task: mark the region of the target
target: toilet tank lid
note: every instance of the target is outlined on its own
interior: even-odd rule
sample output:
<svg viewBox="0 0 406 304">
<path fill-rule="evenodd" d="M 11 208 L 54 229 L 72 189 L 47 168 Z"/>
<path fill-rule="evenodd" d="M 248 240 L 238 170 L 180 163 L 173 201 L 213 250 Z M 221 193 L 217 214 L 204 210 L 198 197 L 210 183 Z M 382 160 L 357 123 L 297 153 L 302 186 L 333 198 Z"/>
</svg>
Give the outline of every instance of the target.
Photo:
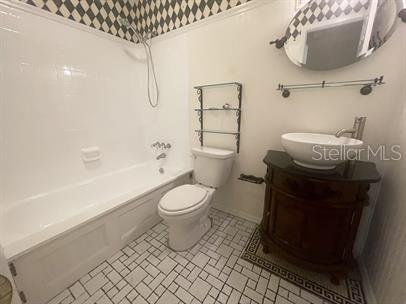
<svg viewBox="0 0 406 304">
<path fill-rule="evenodd" d="M 192 152 L 194 155 L 205 156 L 203 157 L 213 158 L 224 159 L 233 158 L 235 154 L 235 152 L 233 151 L 220 149 L 209 147 L 195 147 L 197 148 L 192 148 Z"/>
</svg>

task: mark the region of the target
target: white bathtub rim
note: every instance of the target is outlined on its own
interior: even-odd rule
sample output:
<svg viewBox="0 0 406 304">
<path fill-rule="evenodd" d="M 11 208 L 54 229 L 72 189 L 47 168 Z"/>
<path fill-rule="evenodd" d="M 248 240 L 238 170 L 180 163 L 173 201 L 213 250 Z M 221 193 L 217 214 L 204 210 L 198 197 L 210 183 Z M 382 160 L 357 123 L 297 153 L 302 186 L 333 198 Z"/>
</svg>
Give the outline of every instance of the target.
<svg viewBox="0 0 406 304">
<path fill-rule="evenodd" d="M 119 196 L 112 201 L 112 200 L 100 204 L 94 209 L 88 210 L 66 220 L 43 229 L 28 235 L 23 235 L 19 238 L 13 238 L 12 240 L 4 239 L 4 234 L 0 240 L 3 247 L 5 256 L 8 261 L 12 261 L 25 254 L 56 239 L 81 227 L 100 218 L 105 215 L 114 211 L 134 201 L 139 200 L 157 190 L 173 182 L 177 179 L 187 174 L 190 174 L 193 170 L 191 167 L 177 171 L 175 175 L 168 176 L 168 179 L 155 185 L 143 188 L 139 188 L 133 191 Z"/>
<path fill-rule="evenodd" d="M 101 179 L 121 173 L 131 170 L 143 167 L 147 165 L 151 165 L 151 162 L 145 162 L 134 165 L 109 172 L 75 183 L 56 188 L 48 191 L 39 193 L 13 201 L 7 201 L 3 204 L 6 206 L 2 209 L 2 215 L 11 209 L 16 208 L 32 200 L 44 197 L 64 191 L 86 185 L 97 181 Z M 189 170 L 188 168 L 184 170 Z M 158 166 L 157 169 L 158 171 Z"/>
<path fill-rule="evenodd" d="M 148 162 L 135 165 L 104 174 L 82 181 L 34 195 L 19 201 L 16 201 L 3 210 L 0 217 L 0 239 L 9 236 L 27 235 L 43 229 L 77 215 L 102 203 L 109 201 L 114 201 L 118 197 L 127 193 L 132 193 L 147 186 L 165 182 L 172 176 L 178 175 L 181 170 L 179 167 L 165 167 L 165 174 L 159 174 L 157 164 Z"/>
</svg>

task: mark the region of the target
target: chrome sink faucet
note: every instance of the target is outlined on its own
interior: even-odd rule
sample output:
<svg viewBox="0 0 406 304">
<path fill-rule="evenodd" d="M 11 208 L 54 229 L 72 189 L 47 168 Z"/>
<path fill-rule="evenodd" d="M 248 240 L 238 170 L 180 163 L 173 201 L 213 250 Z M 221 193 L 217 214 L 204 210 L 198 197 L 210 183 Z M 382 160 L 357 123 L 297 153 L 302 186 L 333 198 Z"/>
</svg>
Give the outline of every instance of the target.
<svg viewBox="0 0 406 304">
<path fill-rule="evenodd" d="M 367 118 L 368 117 L 355 117 L 354 122 L 353 128 L 351 129 L 343 129 L 339 131 L 335 134 L 336 137 L 340 137 L 344 135 L 345 134 L 351 134 L 351 137 L 355 139 L 361 140 L 363 135 L 364 130 Z"/>
</svg>

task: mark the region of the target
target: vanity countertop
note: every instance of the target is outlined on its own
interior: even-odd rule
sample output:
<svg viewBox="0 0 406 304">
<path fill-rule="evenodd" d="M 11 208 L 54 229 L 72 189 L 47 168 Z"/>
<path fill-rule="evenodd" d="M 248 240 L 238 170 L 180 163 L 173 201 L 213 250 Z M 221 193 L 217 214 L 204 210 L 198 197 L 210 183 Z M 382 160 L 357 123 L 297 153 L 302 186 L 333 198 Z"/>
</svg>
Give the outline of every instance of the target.
<svg viewBox="0 0 406 304">
<path fill-rule="evenodd" d="M 378 172 L 374 163 L 362 161 L 349 161 L 339 164 L 335 169 L 329 170 L 317 170 L 301 167 L 295 164 L 290 156 L 285 152 L 281 151 L 269 150 L 266 156 L 263 160 L 266 165 L 281 169 L 291 174 L 320 180 L 331 181 L 341 181 L 346 182 L 350 181 L 359 182 L 374 183 L 380 181 L 381 177 L 380 173 Z"/>
</svg>

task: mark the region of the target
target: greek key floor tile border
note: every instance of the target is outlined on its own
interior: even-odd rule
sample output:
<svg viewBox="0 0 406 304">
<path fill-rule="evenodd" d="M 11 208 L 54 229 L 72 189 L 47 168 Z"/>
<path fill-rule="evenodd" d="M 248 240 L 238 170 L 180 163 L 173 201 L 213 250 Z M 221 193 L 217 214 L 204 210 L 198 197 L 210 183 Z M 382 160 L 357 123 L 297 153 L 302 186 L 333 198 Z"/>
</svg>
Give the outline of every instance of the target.
<svg viewBox="0 0 406 304">
<path fill-rule="evenodd" d="M 258 266 L 307 291 L 335 304 L 366 304 L 366 301 L 362 286 L 362 282 L 360 280 L 356 280 L 349 278 L 340 284 L 346 284 L 346 286 L 348 297 L 328 289 L 325 287 L 298 274 L 293 272 L 262 257 L 257 254 L 261 244 L 260 239 L 259 228 L 256 228 L 251 237 L 247 245 L 245 250 L 241 256 L 241 258 Z"/>
</svg>

